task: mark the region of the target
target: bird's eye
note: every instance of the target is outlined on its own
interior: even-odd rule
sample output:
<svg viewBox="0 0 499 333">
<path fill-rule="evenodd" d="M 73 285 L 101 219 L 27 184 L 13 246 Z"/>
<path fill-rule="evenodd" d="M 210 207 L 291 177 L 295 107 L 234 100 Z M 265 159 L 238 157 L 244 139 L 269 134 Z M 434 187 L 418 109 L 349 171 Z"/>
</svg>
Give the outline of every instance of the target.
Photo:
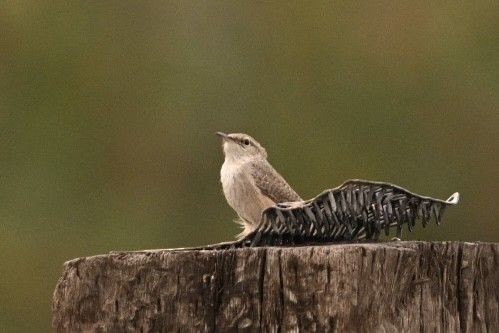
<svg viewBox="0 0 499 333">
<path fill-rule="evenodd" d="M 250 140 L 246 138 L 242 140 L 242 144 L 246 146 L 249 146 L 250 144 Z"/>
</svg>

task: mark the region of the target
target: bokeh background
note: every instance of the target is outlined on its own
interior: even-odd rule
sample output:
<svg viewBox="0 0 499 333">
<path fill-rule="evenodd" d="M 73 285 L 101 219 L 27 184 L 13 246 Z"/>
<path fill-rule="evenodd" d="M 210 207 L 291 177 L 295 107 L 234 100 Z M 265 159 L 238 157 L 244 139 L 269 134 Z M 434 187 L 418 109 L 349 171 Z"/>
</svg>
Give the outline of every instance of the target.
<svg viewBox="0 0 499 333">
<path fill-rule="evenodd" d="M 462 1 L 385 1 L 369 2 L 339 1 L 268 2 L 198 1 L 42 1 L 19 0 L 0 3 L 0 332 L 51 332 L 51 298 L 65 260 L 115 251 L 194 246 L 230 240 L 240 231 L 232 221 L 236 217 L 222 195 L 218 172 L 224 159 L 216 131 L 250 133 L 267 148 L 271 162 L 306 199 L 351 177 L 392 182 L 421 194 L 445 199 L 455 191 L 461 192 L 461 203 L 447 212 L 443 224 L 404 234 L 407 239 L 499 242 L 499 172 L 499 4 L 496 0 Z"/>
</svg>

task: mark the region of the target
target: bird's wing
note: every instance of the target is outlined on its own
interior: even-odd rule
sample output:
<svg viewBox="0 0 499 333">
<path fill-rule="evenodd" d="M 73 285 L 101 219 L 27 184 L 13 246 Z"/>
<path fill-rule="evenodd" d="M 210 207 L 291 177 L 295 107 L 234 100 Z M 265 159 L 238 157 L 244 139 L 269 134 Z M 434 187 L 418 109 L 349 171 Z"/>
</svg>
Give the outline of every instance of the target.
<svg viewBox="0 0 499 333">
<path fill-rule="evenodd" d="M 326 190 L 311 200 L 292 203 L 277 204 L 268 208 L 263 212 L 261 221 L 258 227 L 241 241 L 241 246 L 253 246 L 295 244 L 309 242 L 353 241 L 362 240 L 377 240 L 383 230 L 388 235 L 390 228 L 394 227 L 397 231 L 397 237 L 401 238 L 402 226 L 407 225 L 410 231 L 415 225 L 416 221 L 421 220 L 424 227 L 433 217 L 439 225 L 444 211 L 447 206 L 457 204 L 459 200 L 459 193 L 455 193 L 447 200 L 436 199 L 415 194 L 401 187 L 388 183 L 359 180 L 348 180 L 337 188 Z"/>
<path fill-rule="evenodd" d="M 256 185 L 262 193 L 276 203 L 290 202 L 297 201 L 303 201 L 300 197 L 274 168 L 265 160 L 261 160 L 257 163 L 252 163 L 252 175 Z"/>
</svg>

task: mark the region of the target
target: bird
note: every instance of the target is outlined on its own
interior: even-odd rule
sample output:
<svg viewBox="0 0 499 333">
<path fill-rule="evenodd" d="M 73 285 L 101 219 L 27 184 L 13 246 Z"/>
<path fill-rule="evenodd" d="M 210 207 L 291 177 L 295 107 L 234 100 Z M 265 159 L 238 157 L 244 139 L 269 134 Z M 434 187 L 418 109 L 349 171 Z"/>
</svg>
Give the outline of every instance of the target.
<svg viewBox="0 0 499 333">
<path fill-rule="evenodd" d="M 301 244 L 313 242 L 325 242 L 378 240 L 383 230 L 387 236 L 392 228 L 396 229 L 397 239 L 402 239 L 402 228 L 406 225 L 410 232 L 417 221 L 421 221 L 424 228 L 432 218 L 440 225 L 445 208 L 458 203 L 460 197 L 458 191 L 445 200 L 415 194 L 402 187 L 390 183 L 357 179 L 348 180 L 336 188 L 325 190 L 312 199 L 303 200 L 267 160 L 267 153 L 264 147 L 252 137 L 243 133 L 226 134 L 222 132 L 215 133 L 222 138 L 222 145 L 225 157 L 220 173 L 223 192 L 228 203 L 238 214 L 243 230 L 237 237 L 237 242 L 224 243 L 216 247 L 246 247 Z"/>
<path fill-rule="evenodd" d="M 262 213 L 265 209 L 279 203 L 304 201 L 297 193 L 273 167 L 267 160 L 267 153 L 264 147 L 248 134 L 240 133 L 226 134 L 222 132 L 215 133 L 222 138 L 222 143 L 225 159 L 220 173 L 223 192 L 228 203 L 236 212 L 240 218 L 239 223 L 243 226 L 243 230 L 236 238 L 241 239 L 254 230 L 260 222 Z"/>
</svg>

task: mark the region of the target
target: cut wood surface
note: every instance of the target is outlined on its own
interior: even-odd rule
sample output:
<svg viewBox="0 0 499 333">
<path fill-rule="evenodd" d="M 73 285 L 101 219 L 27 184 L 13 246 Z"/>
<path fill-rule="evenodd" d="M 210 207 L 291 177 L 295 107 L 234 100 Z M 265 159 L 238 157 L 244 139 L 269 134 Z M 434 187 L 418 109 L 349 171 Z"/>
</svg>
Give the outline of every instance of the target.
<svg viewBox="0 0 499 333">
<path fill-rule="evenodd" d="M 499 243 L 423 242 L 379 242 L 368 243 L 283 247 L 248 248 L 229 250 L 196 250 L 182 249 L 116 253 L 77 259 L 65 263 L 64 270 L 55 290 L 53 302 L 53 328 L 55 332 L 499 332 Z"/>
</svg>

